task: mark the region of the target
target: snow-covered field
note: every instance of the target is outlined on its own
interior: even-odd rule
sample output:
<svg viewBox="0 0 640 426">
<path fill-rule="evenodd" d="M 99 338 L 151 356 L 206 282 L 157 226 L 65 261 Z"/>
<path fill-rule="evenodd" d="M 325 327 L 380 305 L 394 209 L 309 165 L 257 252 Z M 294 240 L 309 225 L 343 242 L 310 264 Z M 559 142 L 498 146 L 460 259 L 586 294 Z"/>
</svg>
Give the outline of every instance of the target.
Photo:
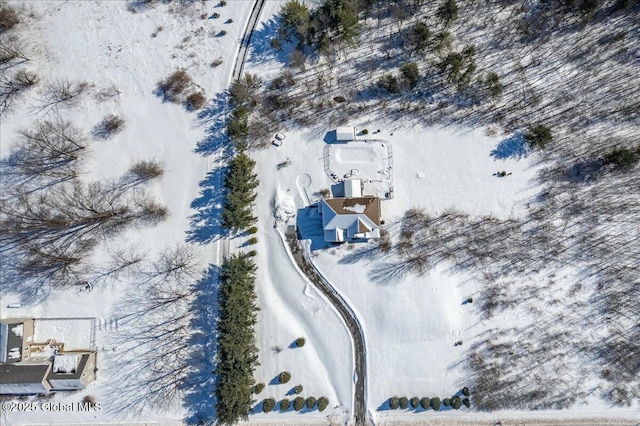
<svg viewBox="0 0 640 426">
<path fill-rule="evenodd" d="M 167 219 L 154 227 L 128 230 L 97 251 L 93 262 L 98 265 L 106 261 L 108 253 L 121 249 L 134 249 L 151 259 L 164 250 L 185 240 L 187 232 L 191 230 L 192 201 L 200 195 L 200 184 L 215 158 L 198 155 L 196 147 L 206 142 L 209 123 L 196 112 L 189 112 L 182 106 L 163 101 L 155 92 L 158 83 L 178 68 L 185 68 L 208 98 L 226 89 L 230 78 L 237 48 L 253 3 L 249 1 L 236 1 L 224 8 L 212 3 L 176 4 L 159 3 L 133 12 L 128 7 L 135 2 L 73 1 L 46 1 L 30 2 L 12 1 L 8 3 L 20 11 L 21 21 L 11 32 L 20 42 L 29 58 L 25 68 L 39 75 L 40 83 L 15 105 L 14 111 L 2 117 L 0 128 L 0 149 L 3 158 L 7 156 L 16 138 L 16 132 L 43 120 L 69 120 L 87 136 L 89 153 L 82 161 L 82 179 L 86 182 L 117 179 L 137 160 L 157 160 L 164 168 L 164 175 L 150 189 L 159 202 L 167 205 L 169 212 Z M 119 320 L 125 313 L 119 308 L 136 290 L 137 282 L 124 278 L 97 283 L 89 293 L 74 287 L 67 290 L 52 289 L 39 303 L 26 303 L 20 294 L 3 289 L 0 317 L 64 318 L 71 317 L 90 317 L 96 319 L 96 347 L 98 351 L 98 379 L 83 392 L 53 396 L 55 402 L 78 402 L 86 395 L 93 395 L 102 405 L 102 411 L 90 414 L 73 412 L 33 413 L 2 412 L 2 424 L 110 422 L 139 421 L 178 424 L 186 414 L 182 407 L 146 407 L 138 411 L 128 411 L 109 403 L 121 390 L 120 365 L 118 347 L 126 328 Z M 48 112 L 39 109 L 46 85 L 58 79 L 88 82 L 88 87 L 77 105 Z M 115 114 L 125 119 L 124 130 L 110 139 L 92 138 L 94 127 L 108 114 Z M 83 327 L 64 328 L 64 320 L 58 320 L 60 327 L 46 329 L 55 333 L 51 336 L 71 344 L 85 332 Z M 212 248 L 193 244 L 201 269 L 215 258 Z M 25 302 L 21 308 L 6 308 L 9 303 Z M 212 19 L 213 12 L 220 13 L 220 18 Z M 210 65 L 218 59 L 223 61 L 217 66 Z M 227 35 L 218 36 L 223 29 Z"/>
</svg>

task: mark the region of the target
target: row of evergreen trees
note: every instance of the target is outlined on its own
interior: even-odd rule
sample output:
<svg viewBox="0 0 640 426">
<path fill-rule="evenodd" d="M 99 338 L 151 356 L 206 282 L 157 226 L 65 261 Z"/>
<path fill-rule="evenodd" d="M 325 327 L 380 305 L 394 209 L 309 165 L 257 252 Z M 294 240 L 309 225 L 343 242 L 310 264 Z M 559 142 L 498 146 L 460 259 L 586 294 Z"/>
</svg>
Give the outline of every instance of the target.
<svg viewBox="0 0 640 426">
<path fill-rule="evenodd" d="M 218 360 L 215 373 L 217 377 L 216 396 L 216 410 L 220 424 L 233 424 L 242 419 L 247 419 L 253 404 L 252 394 L 253 376 L 258 357 L 255 342 L 254 327 L 257 321 L 256 314 L 258 310 L 254 286 L 256 267 L 252 259 L 243 253 L 231 255 L 223 265 L 220 278 L 218 335 L 217 339 L 218 353 Z"/>
<path fill-rule="evenodd" d="M 256 218 L 253 214 L 253 203 L 256 197 L 255 190 L 259 183 L 257 176 L 254 172 L 255 162 L 245 152 L 241 152 L 231 160 L 229 170 L 225 178 L 225 186 L 227 190 L 227 194 L 222 214 L 222 224 L 225 228 L 237 231 L 243 230 L 249 227 L 256 222 Z"/>
</svg>

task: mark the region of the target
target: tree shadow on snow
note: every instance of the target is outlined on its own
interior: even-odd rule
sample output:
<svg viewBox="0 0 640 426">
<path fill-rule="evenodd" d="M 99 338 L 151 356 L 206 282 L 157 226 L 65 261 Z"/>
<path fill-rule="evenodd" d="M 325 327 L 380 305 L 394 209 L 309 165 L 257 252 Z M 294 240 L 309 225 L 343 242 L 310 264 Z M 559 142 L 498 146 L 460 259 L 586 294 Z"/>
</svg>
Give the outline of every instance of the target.
<svg viewBox="0 0 640 426">
<path fill-rule="evenodd" d="M 199 184 L 201 189 L 200 196 L 193 200 L 190 207 L 197 212 L 190 217 L 191 229 L 187 231 L 187 241 L 205 244 L 216 240 L 228 234 L 228 232 L 222 226 L 222 214 L 224 203 L 224 193 L 223 189 L 227 168 L 220 163 L 213 168 Z"/>
<path fill-rule="evenodd" d="M 205 156 L 221 152 L 224 156 L 228 155 L 229 140 L 226 132 L 227 118 L 229 111 L 229 99 L 227 91 L 216 94 L 210 101 L 207 107 L 198 114 L 198 118 L 201 126 L 208 126 L 205 138 L 198 143 L 194 152 Z"/>
<path fill-rule="evenodd" d="M 495 149 L 491 151 L 490 155 L 496 159 L 504 160 L 509 158 L 516 159 L 524 158 L 528 154 L 528 150 L 524 136 L 521 132 L 518 132 L 498 143 Z"/>
<path fill-rule="evenodd" d="M 185 381 L 184 390 L 184 405 L 189 413 L 185 419 L 186 424 L 208 425 L 215 423 L 217 415 L 215 409 L 216 401 L 215 390 L 217 378 L 214 374 L 215 365 L 214 361 L 217 349 L 217 340 L 218 300 L 220 267 L 211 264 L 205 275 L 196 285 L 194 289 L 197 295 L 193 302 L 191 311 L 195 312 L 191 325 L 194 332 L 191 337 L 191 345 L 194 349 L 189 364 L 193 366 Z"/>
<path fill-rule="evenodd" d="M 275 59 L 282 64 L 287 64 L 289 57 L 295 48 L 295 43 L 289 43 L 283 44 L 281 50 L 274 49 L 271 45 L 271 40 L 277 36 L 277 31 L 280 24 L 279 18 L 273 18 L 268 21 L 261 23 L 260 27 L 254 31 L 251 36 L 251 42 L 249 46 L 250 53 L 248 56 L 248 62 L 251 64 L 261 64 L 271 59 Z"/>
</svg>

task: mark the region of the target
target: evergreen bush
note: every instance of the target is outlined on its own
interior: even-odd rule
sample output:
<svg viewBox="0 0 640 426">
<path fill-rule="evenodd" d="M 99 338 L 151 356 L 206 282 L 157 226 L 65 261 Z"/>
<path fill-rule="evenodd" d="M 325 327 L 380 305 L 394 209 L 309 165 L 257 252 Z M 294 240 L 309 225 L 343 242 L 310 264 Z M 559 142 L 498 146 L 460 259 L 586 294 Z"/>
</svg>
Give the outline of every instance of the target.
<svg viewBox="0 0 640 426">
<path fill-rule="evenodd" d="M 279 382 L 283 384 L 289 382 L 291 378 L 291 374 L 288 371 L 284 371 L 280 373 L 278 377 Z"/>
<path fill-rule="evenodd" d="M 294 410 L 299 411 L 303 408 L 305 403 L 305 399 L 301 397 L 296 397 L 294 400 L 293 404 Z"/>
<path fill-rule="evenodd" d="M 416 396 L 415 396 L 411 398 L 410 403 L 411 407 L 415 409 L 416 407 L 417 409 L 420 403 L 420 398 Z"/>
<path fill-rule="evenodd" d="M 280 401 L 280 410 L 285 411 L 287 411 L 288 410 L 290 406 L 290 400 L 285 398 Z"/>
<path fill-rule="evenodd" d="M 427 409 L 429 408 L 430 404 L 430 398 L 426 397 L 422 397 L 424 398 L 421 398 L 420 403 L 421 407 L 426 410 Z"/>
<path fill-rule="evenodd" d="M 430 399 L 430 407 L 435 411 L 439 411 L 440 409 L 441 402 L 439 397 L 435 397 Z"/>
<path fill-rule="evenodd" d="M 263 401 L 263 412 L 266 413 L 270 412 L 271 411 L 275 408 L 276 401 L 272 398 L 268 398 Z"/>
<path fill-rule="evenodd" d="M 327 407 L 329 403 L 329 402 L 328 398 L 323 396 L 318 399 L 318 409 L 320 412 L 324 411 Z"/>
<path fill-rule="evenodd" d="M 307 398 L 305 404 L 307 408 L 311 410 L 312 409 L 316 406 L 317 401 L 315 397 L 312 396 Z"/>
<path fill-rule="evenodd" d="M 407 409 L 409 404 L 408 398 L 406 397 L 401 397 L 399 400 L 399 404 L 400 408 L 405 409 Z"/>
<path fill-rule="evenodd" d="M 399 408 L 399 398 L 394 396 L 389 399 L 389 408 L 395 410 Z"/>
</svg>

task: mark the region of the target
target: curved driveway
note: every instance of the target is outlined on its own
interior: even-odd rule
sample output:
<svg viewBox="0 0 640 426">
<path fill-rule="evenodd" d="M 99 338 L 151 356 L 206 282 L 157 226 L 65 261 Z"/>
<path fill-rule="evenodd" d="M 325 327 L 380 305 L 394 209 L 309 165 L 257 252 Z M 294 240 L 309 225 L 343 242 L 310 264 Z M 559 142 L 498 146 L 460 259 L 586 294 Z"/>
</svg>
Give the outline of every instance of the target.
<svg viewBox="0 0 640 426">
<path fill-rule="evenodd" d="M 323 293 L 336 309 L 344 320 L 354 347 L 354 413 L 356 425 L 361 426 L 367 424 L 366 387 L 366 353 L 363 330 L 355 314 L 349 305 L 336 291 L 308 259 L 304 250 L 300 248 L 294 235 L 287 238 L 295 258 L 300 268 L 314 285 Z M 232 80 L 238 80 L 242 75 L 248 52 L 248 48 L 260 14 L 265 4 L 265 0 L 259 0 L 255 3 L 242 39 L 232 74 Z M 222 242 L 227 256 L 229 252 L 229 238 Z"/>
</svg>

